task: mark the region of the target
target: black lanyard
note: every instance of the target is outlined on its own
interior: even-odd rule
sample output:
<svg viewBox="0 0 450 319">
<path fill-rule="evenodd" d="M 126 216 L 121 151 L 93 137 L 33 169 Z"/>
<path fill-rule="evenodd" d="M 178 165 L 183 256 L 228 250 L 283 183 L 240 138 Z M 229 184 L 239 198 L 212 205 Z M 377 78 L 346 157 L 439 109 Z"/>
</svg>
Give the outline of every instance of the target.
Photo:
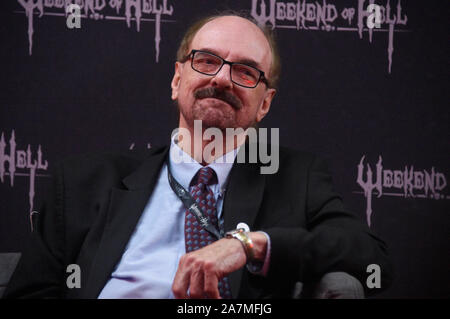
<svg viewBox="0 0 450 319">
<path fill-rule="evenodd" d="M 175 193 L 180 199 L 183 203 L 186 208 L 194 215 L 201 226 L 212 235 L 218 239 L 222 237 L 217 229 L 211 223 L 209 219 L 198 205 L 191 195 L 189 191 L 188 191 L 180 184 L 176 180 L 172 175 L 170 171 L 170 164 L 168 160 L 167 162 L 168 178 L 170 186 Z"/>
</svg>

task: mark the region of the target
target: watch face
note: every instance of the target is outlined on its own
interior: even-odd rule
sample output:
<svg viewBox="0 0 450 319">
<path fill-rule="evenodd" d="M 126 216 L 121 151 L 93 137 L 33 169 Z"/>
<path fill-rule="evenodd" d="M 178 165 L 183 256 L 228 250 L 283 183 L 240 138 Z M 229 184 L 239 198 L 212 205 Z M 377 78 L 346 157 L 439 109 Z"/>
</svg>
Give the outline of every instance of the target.
<svg viewBox="0 0 450 319">
<path fill-rule="evenodd" d="M 226 232 L 225 236 L 227 237 L 225 238 L 232 238 L 235 232 L 235 230 L 230 231 Z"/>
</svg>

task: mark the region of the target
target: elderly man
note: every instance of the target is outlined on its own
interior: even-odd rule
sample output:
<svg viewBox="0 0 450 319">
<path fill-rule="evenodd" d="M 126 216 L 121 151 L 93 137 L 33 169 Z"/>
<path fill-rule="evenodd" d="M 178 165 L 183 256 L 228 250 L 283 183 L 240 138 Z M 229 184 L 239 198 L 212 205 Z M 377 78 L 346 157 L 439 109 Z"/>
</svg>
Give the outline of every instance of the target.
<svg viewBox="0 0 450 319">
<path fill-rule="evenodd" d="M 322 161 L 309 154 L 281 148 L 279 152 L 279 169 L 273 174 L 263 175 L 260 171 L 261 163 L 237 162 L 235 156 L 249 146 L 244 131 L 256 126 L 269 112 L 279 74 L 280 65 L 274 40 L 270 32 L 246 18 L 235 15 L 220 15 L 201 20 L 188 30 L 180 46 L 172 82 L 172 99 L 176 101 L 180 112 L 179 134 L 173 136 L 170 147 L 154 148 L 144 157 L 101 155 L 66 160 L 56 171 L 54 189 L 40 213 L 40 220 L 29 251 L 24 253 L 6 295 L 12 297 L 125 298 L 243 298 L 290 297 L 296 283 L 317 281 L 326 273 L 339 271 L 348 273 L 365 283 L 367 265 L 376 264 L 382 268 L 382 287 L 389 281 L 389 269 L 384 244 L 368 231 L 356 216 L 344 209 L 340 198 L 333 190 L 330 177 Z M 206 159 L 204 150 L 213 142 L 202 134 L 211 127 L 224 133 L 218 141 L 224 148 L 218 148 Z M 78 286 L 68 285 L 71 273 L 65 272 L 72 263 L 78 265 L 82 273 Z M 242 129 L 241 133 L 230 137 L 229 128 Z M 173 159 L 178 154 L 191 160 L 178 162 Z M 201 121 L 201 133 L 195 131 L 196 121 Z M 231 157 L 233 161 L 220 161 Z"/>
</svg>

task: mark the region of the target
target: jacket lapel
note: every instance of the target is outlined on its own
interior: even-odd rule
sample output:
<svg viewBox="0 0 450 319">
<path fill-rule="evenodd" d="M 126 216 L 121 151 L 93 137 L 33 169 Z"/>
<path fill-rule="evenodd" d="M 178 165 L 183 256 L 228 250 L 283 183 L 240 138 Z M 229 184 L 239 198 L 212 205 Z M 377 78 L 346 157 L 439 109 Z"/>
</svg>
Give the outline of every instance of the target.
<svg viewBox="0 0 450 319">
<path fill-rule="evenodd" d="M 155 186 L 159 173 L 168 151 L 168 146 L 154 153 L 134 172 L 122 181 L 126 189 L 113 188 L 111 192 L 111 198 L 108 210 L 106 225 L 98 250 L 90 270 L 85 293 L 87 298 L 97 298 L 120 259 L 146 205 Z"/>
<path fill-rule="evenodd" d="M 260 207 L 262 200 L 265 184 L 265 175 L 260 173 L 260 165 L 256 163 L 252 164 L 246 158 L 246 163 L 235 163 L 231 171 L 223 206 L 224 226 L 226 231 L 236 229 L 237 223 L 244 222 L 249 226 L 251 231 L 253 230 L 254 222 Z M 233 298 L 238 298 L 243 269 L 241 269 L 230 274 L 229 277 Z"/>
</svg>

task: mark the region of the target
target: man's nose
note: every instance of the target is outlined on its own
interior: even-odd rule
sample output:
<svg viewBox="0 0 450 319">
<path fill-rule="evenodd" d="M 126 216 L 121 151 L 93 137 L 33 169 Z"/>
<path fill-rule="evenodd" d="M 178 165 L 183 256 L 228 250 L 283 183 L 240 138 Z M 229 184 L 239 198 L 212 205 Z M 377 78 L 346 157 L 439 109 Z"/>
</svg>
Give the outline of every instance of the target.
<svg viewBox="0 0 450 319">
<path fill-rule="evenodd" d="M 214 76 L 213 75 L 212 82 L 213 86 L 224 88 L 232 88 L 233 84 L 231 80 L 231 75 L 230 70 L 231 66 L 227 64 L 224 64 L 218 73 Z"/>
</svg>

